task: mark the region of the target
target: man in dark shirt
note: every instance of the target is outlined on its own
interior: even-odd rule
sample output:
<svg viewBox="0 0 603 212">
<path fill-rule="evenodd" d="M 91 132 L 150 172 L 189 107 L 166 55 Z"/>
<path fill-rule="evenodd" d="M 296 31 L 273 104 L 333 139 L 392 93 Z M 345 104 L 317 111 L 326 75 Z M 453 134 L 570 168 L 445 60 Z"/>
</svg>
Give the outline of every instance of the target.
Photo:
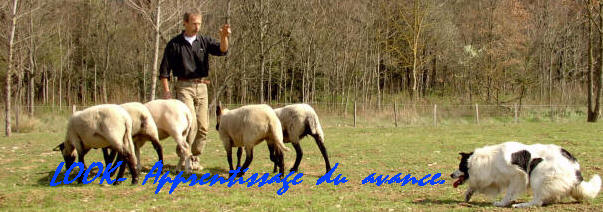
<svg viewBox="0 0 603 212">
<path fill-rule="evenodd" d="M 198 34 L 202 21 L 202 15 L 198 12 L 186 12 L 183 18 L 184 31 L 170 40 L 166 46 L 160 68 L 160 78 L 163 89 L 163 94 L 165 99 L 171 98 L 168 81 L 171 72 L 178 80 L 175 86 L 177 100 L 178 99 L 185 103 L 196 117 L 196 136 L 191 146 L 191 150 L 194 169 L 203 169 L 199 165 L 198 157 L 203 151 L 206 141 L 209 126 L 208 113 L 208 95 L 207 86 L 210 82 L 207 78 L 209 73 L 209 54 L 220 56 L 226 55 L 228 48 L 228 41 L 231 30 L 228 24 L 223 25 L 220 30 L 220 39 L 219 43 L 216 39 Z"/>
</svg>

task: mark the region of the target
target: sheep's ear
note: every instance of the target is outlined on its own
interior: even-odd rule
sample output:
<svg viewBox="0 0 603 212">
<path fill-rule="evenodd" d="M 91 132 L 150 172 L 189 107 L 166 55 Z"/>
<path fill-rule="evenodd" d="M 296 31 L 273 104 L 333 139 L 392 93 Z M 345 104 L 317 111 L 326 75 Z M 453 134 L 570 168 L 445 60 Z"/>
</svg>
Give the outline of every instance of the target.
<svg viewBox="0 0 603 212">
<path fill-rule="evenodd" d="M 222 108 L 221 101 L 219 101 L 216 107 L 216 116 L 220 116 L 222 111 Z"/>
<path fill-rule="evenodd" d="M 54 148 L 53 147 L 53 151 L 62 151 L 64 148 L 64 143 L 62 143 L 60 144 Z"/>
</svg>

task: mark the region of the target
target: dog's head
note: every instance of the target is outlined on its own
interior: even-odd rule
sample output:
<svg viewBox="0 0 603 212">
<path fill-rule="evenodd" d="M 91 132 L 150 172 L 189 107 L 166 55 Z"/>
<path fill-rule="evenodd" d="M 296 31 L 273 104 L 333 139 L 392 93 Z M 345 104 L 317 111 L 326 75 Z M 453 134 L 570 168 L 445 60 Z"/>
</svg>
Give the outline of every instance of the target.
<svg viewBox="0 0 603 212">
<path fill-rule="evenodd" d="M 469 180 L 469 174 L 468 169 L 469 171 L 468 162 L 469 158 L 472 156 L 473 152 L 469 153 L 458 153 L 461 155 L 461 159 L 458 170 L 454 171 L 450 176 L 454 179 L 459 179 L 454 182 L 453 187 L 457 187 L 460 185 L 464 184 L 464 183 L 468 178 Z"/>
</svg>

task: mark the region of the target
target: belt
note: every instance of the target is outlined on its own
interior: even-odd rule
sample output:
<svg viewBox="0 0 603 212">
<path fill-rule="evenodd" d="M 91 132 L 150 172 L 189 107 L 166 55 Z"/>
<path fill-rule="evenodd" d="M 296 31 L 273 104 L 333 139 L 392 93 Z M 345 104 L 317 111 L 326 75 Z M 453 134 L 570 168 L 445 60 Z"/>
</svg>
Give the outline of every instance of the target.
<svg viewBox="0 0 603 212">
<path fill-rule="evenodd" d="M 210 80 L 209 80 L 206 78 L 178 78 L 178 81 L 186 82 L 197 83 L 210 84 Z"/>
</svg>

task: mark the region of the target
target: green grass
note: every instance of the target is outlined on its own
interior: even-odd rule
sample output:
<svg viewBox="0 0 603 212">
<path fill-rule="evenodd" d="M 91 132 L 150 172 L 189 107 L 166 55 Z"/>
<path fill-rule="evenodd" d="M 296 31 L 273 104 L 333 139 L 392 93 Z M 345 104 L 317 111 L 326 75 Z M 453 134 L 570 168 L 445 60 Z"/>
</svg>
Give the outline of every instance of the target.
<svg viewBox="0 0 603 212">
<path fill-rule="evenodd" d="M 129 179 L 120 186 L 98 185 L 98 179 L 93 184 L 81 185 L 74 184 L 50 187 L 49 183 L 55 168 L 62 159 L 60 153 L 51 151 L 63 138 L 64 131 L 39 133 L 17 134 L 10 138 L 0 137 L 0 210 L 50 210 L 54 211 L 73 210 L 180 210 L 234 210 L 261 211 L 315 210 L 320 211 L 345 210 L 349 211 L 384 210 L 481 210 L 495 210 L 510 211 L 510 208 L 496 208 L 491 206 L 491 201 L 482 195 L 474 195 L 470 206 L 461 204 L 466 186 L 454 189 L 448 175 L 458 167 L 458 152 L 472 150 L 477 147 L 512 140 L 517 140 L 526 143 L 552 143 L 560 145 L 567 149 L 579 159 L 585 179 L 590 179 L 594 173 L 602 174 L 603 154 L 602 138 L 603 124 L 592 124 L 580 122 L 554 123 L 525 122 L 520 124 L 474 125 L 444 125 L 437 127 L 409 127 L 353 128 L 346 125 L 339 127 L 328 125 L 325 129 L 327 146 L 332 164 L 340 163 L 336 174 L 343 174 L 350 182 L 336 186 L 323 184 L 318 186 L 314 185 L 316 181 L 324 172 L 324 162 L 314 142 L 308 138 L 301 141 L 305 153 L 299 170 L 304 173 L 303 184 L 292 185 L 282 197 L 275 193 L 282 185 L 276 184 L 248 188 L 238 184 L 229 189 L 226 185 L 202 186 L 197 185 L 190 187 L 182 183 L 171 195 L 167 193 L 170 185 L 166 184 L 159 194 L 154 194 L 156 185 L 151 184 L 131 186 L 128 172 L 125 177 Z M 445 184 L 432 186 L 401 185 L 362 185 L 360 181 L 373 172 L 392 175 L 400 173 L 421 177 L 427 174 L 442 173 Z M 210 140 L 201 161 L 205 170 L 194 172 L 198 175 L 209 172 L 226 176 L 227 165 L 225 153 L 215 131 L 210 131 Z M 573 211 L 596 210 L 603 206 L 603 198 L 600 194 L 595 200 L 577 204 L 566 198 L 563 202 L 537 209 L 547 211 L 568 210 Z M 264 142 L 256 147 L 250 173 L 271 172 L 272 168 Z M 142 162 L 144 171 L 150 169 L 157 158 L 151 144 L 146 144 L 142 150 Z M 170 139 L 162 141 L 166 163 L 171 166 L 176 165 L 175 143 Z M 86 158 L 87 164 L 102 160 L 101 150 L 91 150 Z M 294 151 L 285 154 L 286 166 L 291 167 L 294 160 Z M 520 202 L 529 201 L 530 195 L 521 195 Z M 61 122 L 53 125 L 64 126 Z"/>
</svg>

